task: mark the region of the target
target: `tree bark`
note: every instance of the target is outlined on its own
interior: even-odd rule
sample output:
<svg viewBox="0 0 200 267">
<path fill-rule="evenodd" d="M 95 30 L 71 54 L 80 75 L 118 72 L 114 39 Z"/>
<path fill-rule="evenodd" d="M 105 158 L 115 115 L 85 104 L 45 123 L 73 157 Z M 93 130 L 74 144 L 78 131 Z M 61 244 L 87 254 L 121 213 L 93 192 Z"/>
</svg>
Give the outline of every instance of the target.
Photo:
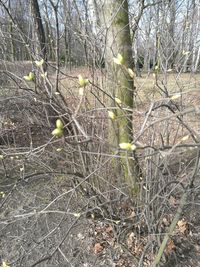
<svg viewBox="0 0 200 267">
<path fill-rule="evenodd" d="M 11 49 L 10 54 L 10 59 L 13 63 L 15 60 L 15 51 L 13 33 L 13 24 L 11 20 L 10 20 L 8 15 L 9 24 L 9 28 L 10 44 L 10 51 Z M 9 0 L 8 5 L 9 11 L 11 8 L 11 4 L 10 0 Z"/>
<path fill-rule="evenodd" d="M 105 21 L 107 29 L 106 40 L 106 53 L 105 57 L 107 73 L 107 93 L 112 96 L 108 101 L 108 107 L 114 108 L 116 117 L 117 118 L 109 123 L 109 136 L 108 138 L 110 147 L 118 148 L 120 143 L 132 143 L 133 139 L 132 122 L 132 111 L 126 111 L 118 106 L 113 99 L 116 97 L 122 101 L 123 105 L 131 110 L 134 108 L 134 101 L 133 97 L 134 93 L 134 83 L 132 78 L 128 74 L 126 70 L 133 67 L 132 47 L 129 24 L 128 9 L 128 0 L 106 0 L 104 7 Z M 129 186 L 131 194 L 138 191 L 139 168 L 136 160 L 125 158 L 126 153 L 121 150 L 120 170 L 122 175 Z M 122 55 L 124 60 L 124 65 L 120 66 L 113 63 L 113 57 L 116 57 L 119 52 Z"/>
<path fill-rule="evenodd" d="M 45 37 L 45 33 L 44 28 L 42 22 L 40 11 L 38 3 L 38 0 L 32 0 L 30 1 L 31 5 L 31 12 L 33 16 L 34 26 L 34 31 L 36 39 L 36 53 L 38 57 L 38 59 L 42 58 L 46 63 L 47 59 L 46 42 Z M 46 64 L 43 64 L 43 68 L 45 72 L 46 70 Z"/>
</svg>

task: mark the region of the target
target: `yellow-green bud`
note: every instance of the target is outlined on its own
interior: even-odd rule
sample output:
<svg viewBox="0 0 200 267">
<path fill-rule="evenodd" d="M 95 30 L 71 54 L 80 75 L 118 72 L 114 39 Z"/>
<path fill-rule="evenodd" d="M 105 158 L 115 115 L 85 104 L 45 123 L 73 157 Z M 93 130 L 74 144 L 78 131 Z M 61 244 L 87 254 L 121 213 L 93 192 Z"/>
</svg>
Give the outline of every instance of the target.
<svg viewBox="0 0 200 267">
<path fill-rule="evenodd" d="M 84 87 L 89 84 L 89 80 L 82 77 L 82 75 L 78 75 L 78 77 L 79 83 L 81 87 Z"/>
<path fill-rule="evenodd" d="M 59 119 L 57 119 L 56 122 L 56 128 L 61 129 L 62 130 L 64 126 L 61 120 Z"/>
<path fill-rule="evenodd" d="M 34 79 L 34 75 L 31 71 L 29 74 L 30 75 L 24 76 L 25 81 L 26 80 L 29 81 L 33 81 Z"/>
<path fill-rule="evenodd" d="M 129 143 L 120 143 L 119 146 L 121 149 L 126 150 L 135 150 L 136 148 L 137 147 L 133 144 Z"/>
<path fill-rule="evenodd" d="M 110 111 L 108 111 L 108 115 L 110 119 L 115 120 L 116 118 L 116 116 L 114 112 Z"/>
<path fill-rule="evenodd" d="M 38 67 L 43 65 L 44 63 L 44 59 L 39 60 L 41 61 L 35 61 L 35 63 Z"/>
<path fill-rule="evenodd" d="M 63 130 L 59 128 L 57 128 L 52 131 L 52 135 L 56 136 L 57 137 L 61 137 L 63 134 Z"/>
<path fill-rule="evenodd" d="M 119 52 L 116 58 L 113 58 L 114 63 L 118 65 L 123 65 L 124 63 L 124 58 L 123 57 Z"/>
</svg>

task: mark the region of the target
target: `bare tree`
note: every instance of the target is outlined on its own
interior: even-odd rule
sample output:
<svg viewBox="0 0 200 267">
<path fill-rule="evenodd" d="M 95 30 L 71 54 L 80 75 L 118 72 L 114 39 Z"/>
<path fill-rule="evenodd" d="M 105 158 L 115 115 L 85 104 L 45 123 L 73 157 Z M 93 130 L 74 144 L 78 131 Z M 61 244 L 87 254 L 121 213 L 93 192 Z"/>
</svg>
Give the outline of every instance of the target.
<svg viewBox="0 0 200 267">
<path fill-rule="evenodd" d="M 115 98 L 119 98 L 125 106 L 131 109 L 134 107 L 134 88 L 133 79 L 131 78 L 123 67 L 132 68 L 133 64 L 132 53 L 132 45 L 129 25 L 128 8 L 128 2 L 119 0 L 115 1 L 110 0 L 106 2 L 104 8 L 106 28 L 106 55 L 105 53 L 106 66 L 108 73 L 108 80 L 107 91 L 110 96 L 110 100 L 108 102 L 108 109 L 111 108 L 116 116 L 116 120 L 110 122 L 109 131 L 109 145 L 118 148 L 120 143 L 133 143 L 132 130 L 132 110 L 128 111 L 119 107 L 115 101 Z M 124 178 L 130 186 L 130 191 L 137 192 L 138 188 L 137 182 L 139 177 L 139 168 L 136 161 L 127 160 L 122 157 L 121 161 L 122 171 Z M 118 56 L 122 56 L 124 62 L 120 66 L 115 66 L 113 62 L 113 58 Z M 124 151 L 120 153 L 124 156 Z"/>
<path fill-rule="evenodd" d="M 33 17 L 34 25 L 34 30 L 33 28 L 34 35 L 36 39 L 36 42 L 34 43 L 36 47 L 35 46 L 36 51 L 37 59 L 41 59 L 41 58 L 46 62 L 47 60 L 46 41 L 44 29 L 41 16 L 40 13 L 39 5 L 37 0 L 31 0 L 31 12 Z M 43 65 L 44 71 L 46 71 L 46 63 Z"/>
</svg>

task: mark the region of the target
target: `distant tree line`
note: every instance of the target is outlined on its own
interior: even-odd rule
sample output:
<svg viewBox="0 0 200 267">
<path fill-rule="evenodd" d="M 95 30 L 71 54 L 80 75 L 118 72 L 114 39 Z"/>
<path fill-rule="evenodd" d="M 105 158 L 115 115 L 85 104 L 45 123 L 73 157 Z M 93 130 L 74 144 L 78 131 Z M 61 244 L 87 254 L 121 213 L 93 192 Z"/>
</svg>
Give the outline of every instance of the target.
<svg viewBox="0 0 200 267">
<path fill-rule="evenodd" d="M 154 0 L 150 1 L 144 0 L 133 0 L 129 2 L 129 15 L 134 66 L 137 70 L 142 69 L 148 71 L 157 65 L 163 70 L 167 71 L 171 69 L 184 72 L 188 71 L 197 72 L 199 68 L 200 54 L 200 41 L 199 37 L 200 27 L 200 7 L 197 0 Z M 45 39 L 48 60 L 54 61 L 56 57 L 56 32 L 59 31 L 59 59 L 61 64 L 68 66 L 76 65 L 77 66 L 84 65 L 101 67 L 104 66 L 106 28 L 104 24 L 105 15 L 104 12 L 105 1 L 99 0 L 80 0 L 82 1 L 68 0 L 53 1 L 47 0 L 38 0 L 40 10 Z M 33 53 L 36 53 L 35 49 L 33 19 L 33 14 L 30 4 L 31 0 L 27 1 L 23 0 L 9 0 L 5 2 L 2 0 L 0 7 L 0 34 L 1 38 L 0 51 L 0 59 L 11 61 L 18 60 L 30 60 L 30 53 L 26 52 L 29 47 Z M 19 28 L 23 36 L 23 41 L 19 35 Z M 56 15 L 58 22 L 58 29 L 56 29 Z"/>
</svg>

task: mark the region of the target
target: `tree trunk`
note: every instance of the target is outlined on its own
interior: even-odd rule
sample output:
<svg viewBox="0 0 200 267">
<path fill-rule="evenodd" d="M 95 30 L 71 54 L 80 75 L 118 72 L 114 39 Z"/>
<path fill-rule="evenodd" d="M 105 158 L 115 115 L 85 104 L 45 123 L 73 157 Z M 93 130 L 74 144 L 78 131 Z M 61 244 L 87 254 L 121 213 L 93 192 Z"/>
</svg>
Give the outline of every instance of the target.
<svg viewBox="0 0 200 267">
<path fill-rule="evenodd" d="M 128 11 L 128 0 L 107 0 L 104 8 L 106 27 L 107 25 L 106 46 L 106 57 L 105 57 L 108 76 L 107 90 L 108 94 L 112 96 L 112 98 L 108 99 L 108 107 L 116 108 L 115 110 L 116 120 L 110 121 L 109 130 L 109 141 L 110 147 L 118 148 L 120 143 L 132 143 L 133 139 L 132 122 L 132 111 L 126 111 L 121 108 L 115 103 L 114 98 L 117 97 L 122 101 L 123 105 L 131 110 L 134 106 L 134 101 L 133 97 L 134 89 L 134 83 L 132 78 L 128 74 L 126 70 L 133 67 L 132 48 L 130 33 Z M 121 151 L 120 168 L 121 174 L 129 186 L 131 194 L 136 193 L 138 189 L 139 168 L 136 160 L 125 158 L 128 153 Z M 116 57 L 119 52 L 122 55 L 124 60 L 124 65 L 122 66 L 114 64 L 113 57 Z"/>
<path fill-rule="evenodd" d="M 36 44 L 36 52 L 38 59 L 44 59 L 45 63 L 47 59 L 46 43 L 45 38 L 45 34 L 44 30 L 40 13 L 39 5 L 38 4 L 38 0 L 32 0 L 30 1 L 31 5 L 31 12 L 33 16 L 34 26 L 34 32 L 36 39 L 35 46 Z M 46 70 L 46 64 L 43 64 L 43 68 L 45 72 Z"/>
<path fill-rule="evenodd" d="M 10 51 L 11 49 L 10 54 L 10 59 L 13 63 L 15 60 L 15 52 L 14 43 L 13 28 L 13 24 L 11 20 L 10 21 L 9 17 L 8 15 L 9 25 L 9 29 L 10 45 Z M 8 5 L 9 11 L 11 8 L 11 4 L 10 0 L 9 0 Z"/>
<path fill-rule="evenodd" d="M 172 69 L 174 68 L 175 56 L 176 55 L 175 50 L 175 43 L 174 39 L 175 31 L 176 11 L 176 1 L 174 0 L 169 0 L 170 10 L 170 16 L 169 31 L 169 35 L 168 52 L 168 58 L 167 58 L 169 62 L 168 65 L 168 69 Z"/>
</svg>

